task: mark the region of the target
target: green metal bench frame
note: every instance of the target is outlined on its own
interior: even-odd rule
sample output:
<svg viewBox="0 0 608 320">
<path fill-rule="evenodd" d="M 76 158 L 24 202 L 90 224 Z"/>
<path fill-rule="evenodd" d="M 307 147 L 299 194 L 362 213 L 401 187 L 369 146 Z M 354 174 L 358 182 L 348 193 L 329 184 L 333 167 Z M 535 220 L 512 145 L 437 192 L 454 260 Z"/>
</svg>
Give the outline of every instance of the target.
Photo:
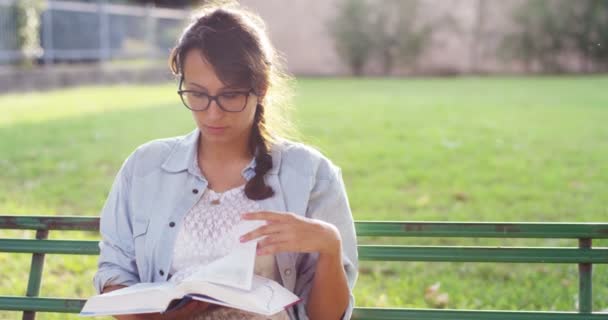
<svg viewBox="0 0 608 320">
<path fill-rule="evenodd" d="M 555 320 L 608 319 L 608 314 L 592 312 L 592 264 L 608 264 L 608 248 L 592 248 L 592 239 L 608 239 L 608 223 L 468 223 L 436 222 L 390 222 L 356 221 L 357 236 L 408 237 L 512 238 L 537 238 L 578 239 L 580 246 L 571 248 L 561 247 L 491 247 L 358 245 L 359 259 L 371 261 L 418 261 L 536 263 L 573 263 L 579 265 L 579 312 L 561 312 L 470 310 L 411 309 L 399 308 L 355 308 L 353 319 L 361 320 L 374 319 L 397 319 L 436 320 L 442 319 L 463 320 L 490 319 L 503 320 Z M 36 230 L 36 239 L 0 239 L 0 252 L 21 253 L 31 253 L 32 258 L 26 297 L 0 296 L 0 310 L 23 311 L 23 319 L 35 319 L 36 312 L 79 313 L 84 303 L 85 299 L 73 299 L 38 297 L 40 289 L 45 254 L 99 255 L 98 241 L 47 240 L 49 230 L 75 230 L 99 232 L 99 217 L 39 216 L 0 216 L 0 229 L 23 229 Z"/>
</svg>

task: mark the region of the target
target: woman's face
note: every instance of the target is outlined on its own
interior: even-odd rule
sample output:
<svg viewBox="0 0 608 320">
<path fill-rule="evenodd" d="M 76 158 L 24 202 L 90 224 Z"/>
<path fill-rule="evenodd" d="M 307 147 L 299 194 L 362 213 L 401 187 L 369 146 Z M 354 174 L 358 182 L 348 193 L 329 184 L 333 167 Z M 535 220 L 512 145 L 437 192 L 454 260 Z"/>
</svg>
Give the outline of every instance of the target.
<svg viewBox="0 0 608 320">
<path fill-rule="evenodd" d="M 212 101 L 208 109 L 201 111 L 192 111 L 193 117 L 197 125 L 201 132 L 201 138 L 204 142 L 217 143 L 235 143 L 240 144 L 248 142 L 253 124 L 258 98 L 255 94 L 251 93 L 248 98 L 244 109 L 240 112 L 227 112 L 223 110 L 217 105 L 217 101 Z M 218 78 L 213 67 L 204 59 L 200 50 L 193 49 L 186 53 L 183 68 L 184 79 L 181 90 L 192 90 L 214 96 L 224 93 L 237 92 L 247 92 L 252 88 L 230 87 L 226 87 L 224 83 Z"/>
</svg>

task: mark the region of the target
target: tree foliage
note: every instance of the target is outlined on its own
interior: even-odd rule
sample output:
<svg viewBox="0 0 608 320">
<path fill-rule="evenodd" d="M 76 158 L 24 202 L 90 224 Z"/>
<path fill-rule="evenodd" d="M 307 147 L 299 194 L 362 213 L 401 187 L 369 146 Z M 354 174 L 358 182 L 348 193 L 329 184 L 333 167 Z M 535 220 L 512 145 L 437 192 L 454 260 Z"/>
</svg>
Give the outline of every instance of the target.
<svg viewBox="0 0 608 320">
<path fill-rule="evenodd" d="M 376 6 L 375 19 L 373 26 L 374 34 L 374 41 L 376 52 L 381 60 L 384 74 L 389 74 L 395 65 L 415 65 L 418 59 L 431 44 L 434 31 L 437 24 L 432 21 L 422 22 L 420 18 L 420 9 L 419 2 L 414 0 L 405 1 L 401 0 L 383 0 Z"/>
<path fill-rule="evenodd" d="M 372 32 L 372 22 L 369 17 L 371 10 L 369 3 L 364 0 L 346 0 L 339 4 L 338 13 L 337 17 L 329 22 L 329 29 L 334 41 L 335 48 L 339 56 L 346 61 L 353 74 L 359 76 L 363 74 L 363 69 L 372 54 L 374 39 Z"/>
<path fill-rule="evenodd" d="M 40 26 L 41 13 L 44 8 L 46 1 L 42 0 L 22 0 L 20 1 L 16 1 L 11 9 L 13 10 L 16 18 L 17 32 L 17 48 L 21 53 L 22 58 L 21 61 L 24 66 L 31 66 L 41 53 L 39 28 Z"/>
<path fill-rule="evenodd" d="M 338 16 L 330 22 L 330 32 L 333 37 L 338 55 L 347 62 L 352 71 L 356 75 L 361 75 L 366 64 L 372 59 L 376 59 L 381 63 L 384 74 L 389 74 L 395 66 L 414 66 L 419 58 L 426 50 L 432 42 L 434 32 L 441 27 L 454 21 L 449 18 L 443 17 L 439 20 L 423 19 L 420 13 L 420 4 L 418 0 L 343 0 L 338 8 Z"/>
<path fill-rule="evenodd" d="M 562 56 L 574 55 L 582 61 L 582 71 L 591 71 L 591 66 L 596 66 L 600 70 L 606 70 L 608 54 L 608 0 L 528 0 L 514 10 L 513 17 L 516 29 L 504 36 L 501 47 L 502 57 L 521 60 L 527 71 L 533 71 L 535 65 L 543 72 L 558 72 L 566 70 Z"/>
</svg>

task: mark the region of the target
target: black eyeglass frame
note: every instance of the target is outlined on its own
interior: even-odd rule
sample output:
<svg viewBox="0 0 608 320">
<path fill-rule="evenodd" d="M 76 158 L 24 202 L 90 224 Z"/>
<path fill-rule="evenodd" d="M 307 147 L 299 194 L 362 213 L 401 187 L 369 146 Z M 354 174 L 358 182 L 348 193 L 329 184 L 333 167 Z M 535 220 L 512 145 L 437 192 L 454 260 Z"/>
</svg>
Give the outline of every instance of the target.
<svg viewBox="0 0 608 320">
<path fill-rule="evenodd" d="M 229 93 L 245 94 L 245 102 L 243 106 L 240 110 L 229 110 L 223 107 L 219 101 L 219 97 L 226 93 L 226 92 L 213 96 L 201 91 L 193 90 L 182 90 L 181 88 L 184 80 L 182 76 L 179 83 L 179 89 L 177 92 L 184 106 L 190 110 L 195 111 L 204 111 L 208 110 L 210 106 L 212 101 L 215 101 L 217 105 L 222 111 L 227 112 L 235 113 L 242 112 L 247 106 L 249 97 L 252 93 L 256 94 L 253 88 L 252 88 L 247 91 L 230 91 Z M 201 109 L 191 109 L 186 102 L 183 94 L 188 92 L 203 94 L 207 96 L 209 100 L 207 106 Z"/>
</svg>

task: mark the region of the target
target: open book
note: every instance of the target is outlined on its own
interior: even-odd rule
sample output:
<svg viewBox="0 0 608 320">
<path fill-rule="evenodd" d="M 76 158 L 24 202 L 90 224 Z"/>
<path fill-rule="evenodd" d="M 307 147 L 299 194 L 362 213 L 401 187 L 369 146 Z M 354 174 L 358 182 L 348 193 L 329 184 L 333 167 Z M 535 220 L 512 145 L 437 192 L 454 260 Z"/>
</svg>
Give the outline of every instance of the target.
<svg viewBox="0 0 608 320">
<path fill-rule="evenodd" d="M 94 316 L 164 312 L 168 310 L 172 301 L 182 299 L 193 299 L 265 315 L 269 316 L 277 313 L 298 302 L 299 298 L 276 282 L 259 276 L 254 276 L 250 290 L 245 290 L 198 280 L 191 278 L 186 279 L 178 284 L 169 282 L 149 283 L 141 283 L 128 287 L 92 297 L 86 303 L 80 314 L 82 316 Z"/>
<path fill-rule="evenodd" d="M 242 220 L 229 232 L 225 235 L 231 242 L 230 253 L 205 265 L 199 265 L 189 269 L 178 272 L 168 282 L 140 283 L 131 286 L 92 297 L 88 299 L 80 314 L 82 316 L 95 316 L 165 312 L 178 307 L 190 299 L 198 300 L 269 316 L 275 314 L 296 303 L 301 299 L 275 281 L 253 274 L 257 241 L 242 243 L 238 240 L 240 236 L 260 226 L 261 221 L 246 221 Z"/>
</svg>

